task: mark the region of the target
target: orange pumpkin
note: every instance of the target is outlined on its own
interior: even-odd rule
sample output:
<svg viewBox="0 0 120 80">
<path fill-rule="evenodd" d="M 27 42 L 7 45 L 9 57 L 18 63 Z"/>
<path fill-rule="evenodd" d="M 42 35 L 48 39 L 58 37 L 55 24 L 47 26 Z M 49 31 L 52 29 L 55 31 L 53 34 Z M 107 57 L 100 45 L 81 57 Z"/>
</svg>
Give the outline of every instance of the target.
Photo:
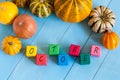
<svg viewBox="0 0 120 80">
<path fill-rule="evenodd" d="M 8 36 L 4 38 L 2 42 L 2 49 L 5 53 L 13 56 L 14 55 L 20 52 L 21 48 L 22 48 L 22 44 L 20 40 L 18 40 L 20 39 L 14 36 Z"/>
<path fill-rule="evenodd" d="M 54 0 L 54 6 L 56 15 L 63 20 L 67 22 L 79 22 L 85 19 L 86 18 L 87 18 L 91 11 L 92 7 L 92 0 Z"/>
<path fill-rule="evenodd" d="M 13 23 L 13 30 L 16 35 L 21 38 L 26 39 L 30 38 L 31 37 L 35 34 L 37 27 L 37 25 L 35 21 L 30 15 L 26 14 L 23 14 L 15 18 L 14 22 Z"/>
<path fill-rule="evenodd" d="M 102 38 L 102 43 L 104 46 L 106 48 L 110 50 L 111 50 L 115 49 L 118 45 L 119 43 L 119 39 L 118 35 L 114 32 L 108 32 L 104 34 Z"/>
</svg>

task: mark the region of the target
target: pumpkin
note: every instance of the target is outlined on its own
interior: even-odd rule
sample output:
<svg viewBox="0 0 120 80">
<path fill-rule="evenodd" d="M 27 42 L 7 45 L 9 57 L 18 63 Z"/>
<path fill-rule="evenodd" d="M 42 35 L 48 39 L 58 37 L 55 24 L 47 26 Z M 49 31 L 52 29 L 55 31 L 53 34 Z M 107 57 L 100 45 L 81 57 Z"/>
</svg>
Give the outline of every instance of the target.
<svg viewBox="0 0 120 80">
<path fill-rule="evenodd" d="M 5 53 L 13 56 L 14 55 L 20 52 L 20 51 L 22 47 L 21 41 L 19 40 L 20 39 L 14 36 L 8 36 L 4 38 L 2 42 L 2 49 Z"/>
<path fill-rule="evenodd" d="M 18 14 L 18 9 L 17 7 L 14 3 L 10 2 L 6 2 L 8 1 L 4 2 L 0 2 L 0 23 L 3 24 L 10 24 L 13 20 Z M 9 5 L 9 6 L 8 7 L 8 5 Z"/>
<path fill-rule="evenodd" d="M 13 24 L 13 30 L 14 32 L 17 36 L 18 37 L 25 39 L 27 39 L 31 37 L 35 34 L 37 27 L 37 25 L 35 21 L 30 15 L 26 14 L 22 14 L 22 15 L 17 16 L 14 21 Z"/>
<path fill-rule="evenodd" d="M 30 11 L 35 15 L 41 18 L 48 17 L 52 12 L 53 8 L 52 4 L 49 4 L 48 1 L 44 0 L 32 0 L 30 4 Z"/>
<path fill-rule="evenodd" d="M 110 50 L 111 50 L 115 49 L 118 45 L 119 43 L 119 39 L 118 35 L 114 32 L 108 32 L 104 34 L 102 38 L 102 43 L 104 46 L 106 48 Z"/>
<path fill-rule="evenodd" d="M 24 8 L 24 7 L 28 7 L 30 2 L 30 0 L 12 0 L 12 2 L 16 4 L 18 6 Z"/>
<path fill-rule="evenodd" d="M 104 6 L 99 6 L 95 8 L 91 11 L 90 16 L 90 18 L 88 24 L 90 26 L 91 26 L 93 31 L 96 32 L 100 33 L 104 33 L 108 31 L 111 31 L 113 26 L 114 26 L 115 22 L 115 16 L 113 12 L 111 12 L 113 11 L 108 8 Z"/>
<path fill-rule="evenodd" d="M 92 0 L 55 0 L 54 2 L 54 6 L 56 15 L 64 21 L 69 22 L 80 22 L 84 20 L 86 18 L 87 18 L 91 11 L 92 7 Z"/>
</svg>

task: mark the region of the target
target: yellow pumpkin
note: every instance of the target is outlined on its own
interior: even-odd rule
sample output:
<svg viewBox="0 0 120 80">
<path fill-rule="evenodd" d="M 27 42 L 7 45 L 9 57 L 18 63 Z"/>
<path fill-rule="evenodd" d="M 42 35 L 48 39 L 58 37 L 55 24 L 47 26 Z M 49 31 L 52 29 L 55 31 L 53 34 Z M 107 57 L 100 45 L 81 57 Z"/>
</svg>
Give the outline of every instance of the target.
<svg viewBox="0 0 120 80">
<path fill-rule="evenodd" d="M 87 18 L 91 11 L 92 7 L 92 0 L 54 0 L 54 6 L 56 15 L 63 20 L 67 22 L 80 22 L 86 18 Z"/>
<path fill-rule="evenodd" d="M 22 47 L 21 40 L 20 42 L 19 38 L 12 36 L 8 36 L 4 38 L 2 42 L 2 50 L 6 53 L 10 55 L 14 55 L 20 52 L 20 51 Z"/>
<path fill-rule="evenodd" d="M 10 2 L 6 2 L 8 1 L 4 2 L 0 2 L 0 23 L 3 24 L 10 24 L 13 20 L 18 14 L 18 9 L 17 7 L 14 3 Z"/>
<path fill-rule="evenodd" d="M 110 50 L 112 50 L 116 48 L 119 44 L 119 39 L 118 35 L 114 32 L 108 32 L 104 34 L 102 38 L 102 43 L 104 46 L 106 48 Z"/>
</svg>

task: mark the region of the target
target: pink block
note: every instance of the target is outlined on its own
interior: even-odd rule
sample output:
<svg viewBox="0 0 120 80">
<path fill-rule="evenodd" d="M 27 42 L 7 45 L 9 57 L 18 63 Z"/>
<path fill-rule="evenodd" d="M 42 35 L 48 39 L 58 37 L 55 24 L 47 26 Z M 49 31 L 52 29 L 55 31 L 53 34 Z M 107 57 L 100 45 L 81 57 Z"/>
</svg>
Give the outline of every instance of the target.
<svg viewBox="0 0 120 80">
<path fill-rule="evenodd" d="M 71 44 L 69 52 L 69 55 L 77 57 L 80 55 L 80 46 L 79 45 Z"/>
<path fill-rule="evenodd" d="M 92 55 L 98 57 L 100 56 L 101 50 L 101 46 L 92 45 L 91 48 L 90 52 L 91 54 Z"/>
</svg>

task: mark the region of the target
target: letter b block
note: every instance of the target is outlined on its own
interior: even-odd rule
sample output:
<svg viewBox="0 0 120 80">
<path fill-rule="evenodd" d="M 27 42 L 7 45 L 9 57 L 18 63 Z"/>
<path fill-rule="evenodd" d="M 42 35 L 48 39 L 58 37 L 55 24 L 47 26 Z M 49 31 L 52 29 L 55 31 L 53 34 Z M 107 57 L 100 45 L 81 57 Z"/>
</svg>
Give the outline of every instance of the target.
<svg viewBox="0 0 120 80">
<path fill-rule="evenodd" d="M 37 47 L 35 46 L 27 46 L 26 49 L 26 56 L 29 57 L 35 57 L 37 53 Z"/>
<path fill-rule="evenodd" d="M 45 54 L 37 54 L 36 57 L 36 64 L 39 65 L 47 65 L 47 55 Z"/>
<path fill-rule="evenodd" d="M 73 56 L 78 57 L 80 54 L 80 46 L 79 45 L 71 44 L 69 52 L 70 55 Z"/>
</svg>

